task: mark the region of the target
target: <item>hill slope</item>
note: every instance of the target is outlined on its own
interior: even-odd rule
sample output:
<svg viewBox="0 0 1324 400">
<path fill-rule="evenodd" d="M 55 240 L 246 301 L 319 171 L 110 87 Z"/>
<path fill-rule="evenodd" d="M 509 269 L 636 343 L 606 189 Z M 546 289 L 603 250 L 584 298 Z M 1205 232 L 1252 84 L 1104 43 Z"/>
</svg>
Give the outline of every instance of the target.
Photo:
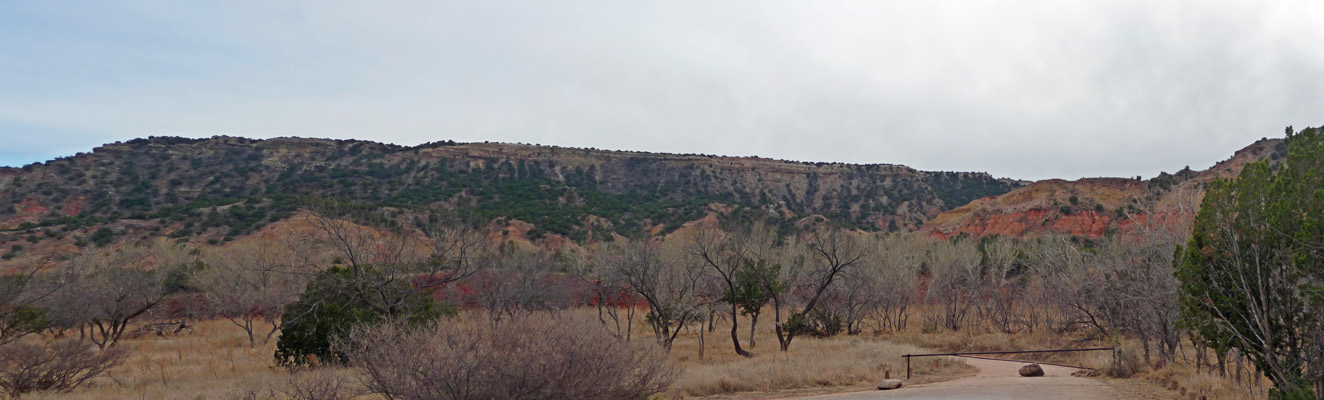
<svg viewBox="0 0 1324 400">
<path fill-rule="evenodd" d="M 977 199 L 968 204 L 942 213 L 924 225 L 922 230 L 935 237 L 949 237 L 962 234 L 977 236 L 995 235 L 1014 236 L 1054 233 L 1088 237 L 1097 237 L 1116 232 L 1124 233 L 1134 228 L 1133 224 L 1162 217 L 1175 223 L 1192 219 L 1203 193 L 1203 184 L 1215 178 L 1235 176 L 1246 163 L 1268 158 L 1275 159 L 1282 156 L 1285 150 L 1280 139 L 1264 139 L 1236 152 L 1232 157 L 1204 171 L 1185 169 L 1174 174 L 1163 174 L 1148 180 L 1121 178 L 1090 178 L 1073 181 L 1047 180 L 1037 182 L 1001 195 Z"/>
<path fill-rule="evenodd" d="M 1024 184 L 979 173 L 919 171 L 905 166 L 791 162 L 766 159 L 611 151 L 513 144 L 437 142 L 409 147 L 364 141 L 291 138 L 259 140 L 220 136 L 207 139 L 155 137 L 105 145 L 90 152 L 18 168 L 0 168 L 0 230 L 0 245 L 9 248 L 51 240 L 79 246 L 104 245 L 124 237 L 153 235 L 218 243 L 251 234 L 265 225 L 288 218 L 309 200 L 329 199 L 371 208 L 457 210 L 485 219 L 519 220 L 532 224 L 531 237 L 555 234 L 580 242 L 608 239 L 613 234 L 628 236 L 663 233 L 709 213 L 711 204 L 724 204 L 726 219 L 768 215 L 789 230 L 795 219 L 817 214 L 865 230 L 905 230 L 914 228 L 940 213 L 981 197 L 1003 194 Z"/>
</svg>

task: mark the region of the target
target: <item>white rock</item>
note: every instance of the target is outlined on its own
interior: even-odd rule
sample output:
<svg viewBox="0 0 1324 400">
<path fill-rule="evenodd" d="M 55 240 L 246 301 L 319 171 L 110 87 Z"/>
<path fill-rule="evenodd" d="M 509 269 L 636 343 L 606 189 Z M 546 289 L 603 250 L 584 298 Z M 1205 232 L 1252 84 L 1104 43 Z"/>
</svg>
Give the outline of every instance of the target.
<svg viewBox="0 0 1324 400">
<path fill-rule="evenodd" d="M 877 388 L 880 390 L 890 390 L 900 388 L 902 385 L 902 381 L 898 379 L 885 379 L 878 384 Z"/>
</svg>

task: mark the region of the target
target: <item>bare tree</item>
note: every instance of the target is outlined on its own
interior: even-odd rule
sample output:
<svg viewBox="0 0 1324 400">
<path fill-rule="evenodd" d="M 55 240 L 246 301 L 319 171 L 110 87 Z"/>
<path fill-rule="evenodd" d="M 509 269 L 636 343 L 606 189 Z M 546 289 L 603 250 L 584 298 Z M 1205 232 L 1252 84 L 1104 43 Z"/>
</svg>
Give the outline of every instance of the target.
<svg viewBox="0 0 1324 400">
<path fill-rule="evenodd" d="M 103 349 L 117 342 L 123 335 L 131 322 L 142 316 L 162 301 L 167 294 L 164 283 L 171 269 L 185 267 L 193 260 L 184 247 L 162 239 L 158 241 L 112 252 L 93 252 L 75 258 L 60 276 L 61 290 L 46 301 L 46 310 L 60 321 L 75 327 L 87 327 L 89 331 L 86 337 Z"/>
<path fill-rule="evenodd" d="M 39 275 L 55 260 L 52 254 L 27 260 L 11 273 L 0 275 L 0 345 L 13 342 L 25 336 L 48 328 L 49 324 L 48 316 L 44 314 L 40 306 L 41 302 L 55 294 L 60 287 L 44 275 Z"/>
<path fill-rule="evenodd" d="M 625 284 L 650 307 L 646 319 L 654 332 L 657 342 L 668 350 L 684 324 L 694 319 L 699 314 L 697 307 L 701 300 L 698 296 L 698 286 L 703 275 L 702 265 L 690 262 L 679 255 L 680 250 L 657 241 L 640 241 L 613 245 L 600 254 L 601 262 L 609 268 L 617 279 Z"/>
<path fill-rule="evenodd" d="M 567 252 L 557 252 L 555 256 L 560 269 L 577 280 L 579 285 L 587 290 L 587 298 L 576 299 L 581 302 L 585 302 L 596 307 L 599 322 L 605 326 L 611 326 L 614 334 L 628 341 L 632 338 L 632 332 L 639 301 L 626 281 L 601 259 L 593 260 L 586 254 L 572 249 Z"/>
<path fill-rule="evenodd" d="M 870 311 L 876 324 L 875 331 L 901 331 L 907 326 L 911 311 L 910 306 L 914 304 L 919 283 L 919 272 L 927 255 L 929 244 L 925 238 L 904 234 L 892 234 L 874 244 L 878 247 L 877 254 L 886 254 L 886 257 L 875 257 L 875 261 L 861 265 L 860 271 L 878 281 L 878 291 L 880 298 L 876 308 Z"/>
<path fill-rule="evenodd" d="M 330 206 L 323 206 L 306 217 L 308 223 L 323 233 L 324 243 L 335 251 L 338 261 L 357 273 L 366 268 L 385 268 L 400 269 L 410 261 L 418 261 L 422 256 L 417 241 L 406 232 L 399 229 L 384 229 L 356 223 L 348 218 L 345 213 Z"/>
<path fill-rule="evenodd" d="M 484 236 L 483 232 L 472 224 L 455 218 L 444 218 L 432 216 L 426 219 L 420 218 L 415 221 L 415 225 L 423 235 L 420 239 L 426 257 L 416 268 L 418 273 L 424 274 L 425 287 L 436 287 L 466 278 L 488 267 L 493 254 L 492 243 Z"/>
<path fill-rule="evenodd" d="M 1058 235 L 1049 235 L 1027 243 L 1028 264 L 1030 284 L 1027 288 L 1027 302 L 1023 316 L 1027 329 L 1032 332 L 1039 326 L 1044 326 L 1050 329 L 1064 330 L 1076 325 L 1078 321 L 1073 316 L 1070 321 L 1065 316 L 1071 302 L 1078 300 L 1076 290 L 1083 282 L 1093 276 L 1077 275 L 1084 273 L 1077 270 L 1085 263 L 1085 256 L 1069 237 Z"/>
<path fill-rule="evenodd" d="M 940 314 L 929 318 L 929 323 L 954 331 L 962 329 L 971 310 L 978 298 L 981 281 L 981 256 L 974 242 L 970 240 L 938 241 L 931 248 L 927 265 L 929 269 L 930 279 L 927 298 L 937 305 Z"/>
<path fill-rule="evenodd" d="M 262 321 L 270 324 L 271 328 L 263 338 L 263 343 L 267 342 L 278 329 L 284 306 L 298 298 L 314 270 L 311 266 L 299 265 L 299 258 L 285 244 L 265 241 L 246 243 L 207 252 L 205 258 L 206 268 L 192 272 L 193 283 L 201 290 L 215 314 L 227 320 L 246 332 L 251 347 L 255 346 L 255 322 Z"/>
<path fill-rule="evenodd" d="M 706 227 L 691 232 L 685 239 L 685 248 L 687 253 L 712 273 L 722 285 L 725 294 L 733 294 L 737 291 L 738 273 L 749 266 L 752 261 L 757 260 L 755 241 L 761 232 L 755 231 L 751 234 L 737 236 L 728 234 L 715 227 Z M 729 302 L 729 315 L 731 319 L 731 338 L 736 354 L 750 358 L 753 354 L 743 349 L 738 336 L 739 328 L 739 302 Z"/>
<path fill-rule="evenodd" d="M 346 286 L 355 288 L 351 296 L 362 299 L 381 315 L 396 315 L 410 293 L 396 290 L 403 281 L 421 290 L 435 289 L 468 277 L 490 266 L 494 260 L 494 252 L 480 231 L 469 225 L 437 218 L 416 220 L 414 225 L 418 230 L 409 229 L 393 220 L 370 221 L 377 226 L 359 224 L 349 219 L 347 213 L 332 206 L 323 205 L 307 217 L 308 222 L 322 232 L 325 244 L 334 250 L 338 258 L 350 271 L 355 284 Z"/>
<path fill-rule="evenodd" d="M 1020 249 L 1012 240 L 993 237 L 982 241 L 982 247 L 985 260 L 984 287 L 985 293 L 984 300 L 979 308 L 982 319 L 991 323 L 995 329 L 1005 333 L 1012 333 L 1020 323 L 1017 311 L 1017 301 L 1023 297 L 1022 289 L 1017 276 L 1013 275 Z"/>
<path fill-rule="evenodd" d="M 503 319 L 513 318 L 523 314 L 538 311 L 555 312 L 573 305 L 573 281 L 566 276 L 554 273 L 555 263 L 543 252 L 534 252 L 512 251 L 496 262 L 497 267 L 482 275 L 469 280 L 476 292 L 475 298 L 479 305 L 486 309 L 493 325 L 499 324 Z"/>
<path fill-rule="evenodd" d="M 798 311 L 791 314 L 787 323 L 776 325 L 775 330 L 782 351 L 787 351 L 793 339 L 800 330 L 801 321 L 815 311 L 823 296 L 842 273 L 867 262 L 874 254 L 875 248 L 868 245 L 858 236 L 834 227 L 825 227 L 825 229 L 811 233 L 803 241 L 802 245 L 807 255 L 806 266 L 801 275 L 799 287 L 809 294 L 805 303 Z"/>
</svg>

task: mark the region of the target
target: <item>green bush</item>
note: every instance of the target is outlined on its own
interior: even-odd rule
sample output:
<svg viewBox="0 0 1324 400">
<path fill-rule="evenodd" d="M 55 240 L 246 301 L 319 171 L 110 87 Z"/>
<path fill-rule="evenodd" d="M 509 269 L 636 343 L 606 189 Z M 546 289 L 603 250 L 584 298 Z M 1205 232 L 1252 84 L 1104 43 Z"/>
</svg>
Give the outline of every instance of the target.
<svg viewBox="0 0 1324 400">
<path fill-rule="evenodd" d="M 319 274 L 307 287 L 300 300 L 286 306 L 280 328 L 281 333 L 275 354 L 278 363 L 284 365 L 305 365 L 317 363 L 342 363 L 347 361 L 345 352 L 334 348 L 337 341 L 347 338 L 354 328 L 378 323 L 388 320 L 402 320 L 413 325 L 433 321 L 444 315 L 455 315 L 454 309 L 440 305 L 424 292 L 416 289 L 405 280 L 395 278 L 368 267 L 354 269 L 334 267 Z"/>
<path fill-rule="evenodd" d="M 825 312 L 814 310 L 808 314 L 796 313 L 792 314 L 783 325 L 783 329 L 790 332 L 818 337 L 830 337 L 844 332 L 844 325 L 843 318 L 835 313 Z"/>
<path fill-rule="evenodd" d="M 107 228 L 103 227 L 93 233 L 90 237 L 92 243 L 99 247 L 103 247 L 108 245 L 114 240 L 115 236 L 113 232 Z"/>
</svg>

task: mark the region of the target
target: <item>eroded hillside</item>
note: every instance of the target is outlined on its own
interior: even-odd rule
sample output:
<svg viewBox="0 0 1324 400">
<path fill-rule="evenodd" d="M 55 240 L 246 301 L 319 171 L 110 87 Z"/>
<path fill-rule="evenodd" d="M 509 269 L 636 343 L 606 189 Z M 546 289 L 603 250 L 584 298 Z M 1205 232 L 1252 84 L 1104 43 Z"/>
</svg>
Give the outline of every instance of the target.
<svg viewBox="0 0 1324 400">
<path fill-rule="evenodd" d="M 1266 159 L 1277 159 L 1285 154 L 1281 139 L 1264 139 L 1238 151 L 1230 158 L 1202 171 L 1185 169 L 1174 174 L 1165 173 L 1148 180 L 1121 178 L 1091 178 L 1069 181 L 1055 179 L 1036 182 L 1001 195 L 977 199 L 968 204 L 942 213 L 924 225 L 923 230 L 936 237 L 948 237 L 964 234 L 979 236 L 995 235 L 1018 236 L 1052 233 L 1089 237 L 1128 232 L 1141 225 L 1162 221 L 1169 224 L 1186 223 L 1193 217 L 1203 193 L 1203 185 L 1214 178 L 1235 176 L 1246 163 Z"/>
<path fill-rule="evenodd" d="M 660 154 L 513 144 L 437 142 L 408 147 L 364 141 L 285 138 L 258 140 L 229 137 L 202 139 L 155 137 L 99 146 L 91 152 L 16 168 L 0 169 L 0 255 L 17 255 L 39 249 L 89 247 L 159 236 L 202 244 L 219 244 L 250 235 L 271 224 L 288 219 L 309 202 L 325 200 L 371 209 L 459 211 L 485 220 L 500 220 L 531 240 L 566 240 L 581 243 L 668 232 L 708 214 L 719 204 L 723 219 L 770 218 L 785 229 L 794 229 L 796 219 L 819 214 L 860 230 L 912 230 L 940 213 L 979 198 L 1003 194 L 1024 184 L 980 173 L 919 171 L 905 166 L 791 162 L 752 157 L 727 157 L 693 154 Z"/>
</svg>

